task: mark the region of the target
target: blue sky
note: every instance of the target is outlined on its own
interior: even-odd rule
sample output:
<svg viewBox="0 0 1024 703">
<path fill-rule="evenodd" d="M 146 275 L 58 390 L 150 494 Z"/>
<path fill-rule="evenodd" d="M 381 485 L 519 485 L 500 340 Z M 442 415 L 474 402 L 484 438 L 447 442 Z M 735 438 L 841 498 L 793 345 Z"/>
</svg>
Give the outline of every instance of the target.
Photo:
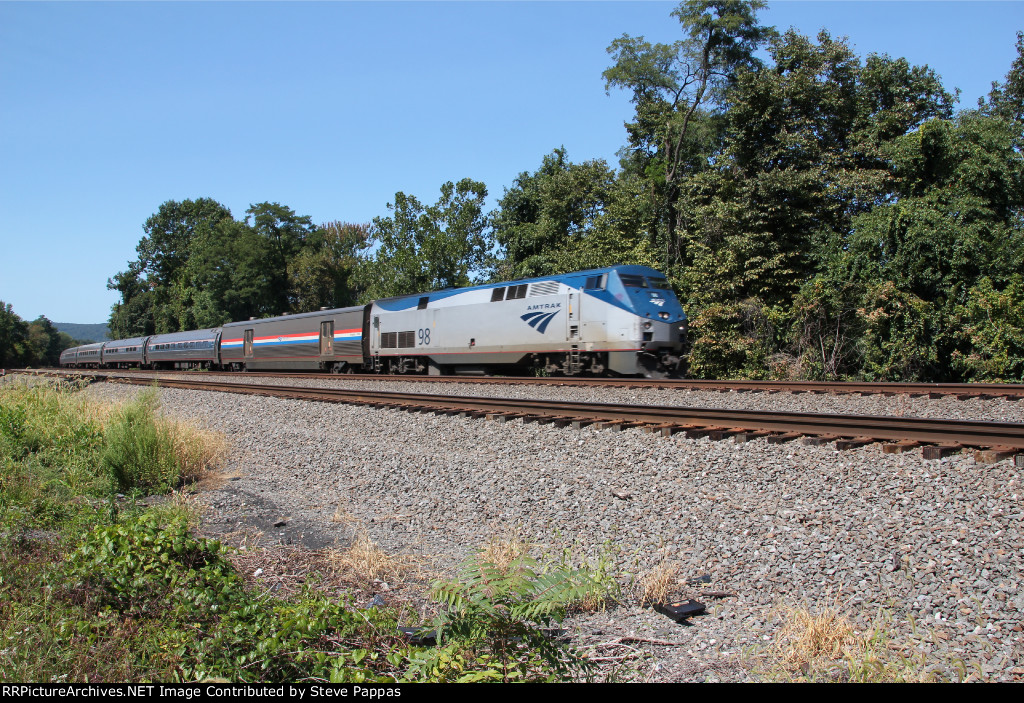
<svg viewBox="0 0 1024 703">
<path fill-rule="evenodd" d="M 144 221 L 165 201 L 211 196 L 240 218 L 251 203 L 276 200 L 315 221 L 367 222 L 382 214 L 399 189 L 433 203 L 443 182 L 468 177 L 486 182 L 493 203 L 520 172 L 536 170 L 543 156 L 563 144 L 574 162 L 599 157 L 614 163 L 632 109 L 624 93 L 605 94 L 601 73 L 610 63 L 605 47 L 623 32 L 666 43 L 681 37 L 671 2 L 111 2 L 0 2 L 0 298 L 24 318 L 86 323 L 105 321 L 116 298 L 105 282 L 134 258 Z M 935 68 L 948 89 L 961 88 L 961 106 L 972 108 L 994 80 L 1003 80 L 1015 55 L 1015 33 L 1024 27 L 1024 2 L 770 2 L 761 22 L 814 35 L 823 27 L 850 40 L 857 53 L 882 52 Z"/>
</svg>

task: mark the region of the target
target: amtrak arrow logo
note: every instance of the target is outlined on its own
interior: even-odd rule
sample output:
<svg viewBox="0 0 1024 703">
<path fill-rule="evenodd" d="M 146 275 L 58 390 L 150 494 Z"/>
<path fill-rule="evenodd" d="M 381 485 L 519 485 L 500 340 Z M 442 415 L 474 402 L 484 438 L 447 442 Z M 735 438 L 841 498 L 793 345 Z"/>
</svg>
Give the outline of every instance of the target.
<svg viewBox="0 0 1024 703">
<path fill-rule="evenodd" d="M 554 312 L 547 313 L 543 312 L 530 312 L 522 316 L 521 319 L 533 327 L 539 332 L 543 334 L 551 321 L 561 310 L 557 310 Z"/>
</svg>

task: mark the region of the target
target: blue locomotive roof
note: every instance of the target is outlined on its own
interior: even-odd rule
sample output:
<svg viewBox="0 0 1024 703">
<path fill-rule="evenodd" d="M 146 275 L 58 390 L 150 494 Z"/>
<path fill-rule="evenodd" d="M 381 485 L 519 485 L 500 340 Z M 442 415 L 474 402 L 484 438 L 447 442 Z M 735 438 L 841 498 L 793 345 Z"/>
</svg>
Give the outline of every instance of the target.
<svg viewBox="0 0 1024 703">
<path fill-rule="evenodd" d="M 547 281 L 556 281 L 581 290 L 587 278 L 613 272 L 622 274 L 664 279 L 665 275 L 650 267 L 635 265 L 617 265 L 609 267 L 562 274 L 484 284 L 462 288 L 450 289 L 382 299 L 374 301 L 375 305 L 387 311 L 398 311 L 417 306 L 421 298 L 428 297 L 432 301 L 441 300 L 451 296 L 477 290 L 489 290 L 501 287 Z M 618 304 L 612 299 L 612 304 Z"/>
</svg>

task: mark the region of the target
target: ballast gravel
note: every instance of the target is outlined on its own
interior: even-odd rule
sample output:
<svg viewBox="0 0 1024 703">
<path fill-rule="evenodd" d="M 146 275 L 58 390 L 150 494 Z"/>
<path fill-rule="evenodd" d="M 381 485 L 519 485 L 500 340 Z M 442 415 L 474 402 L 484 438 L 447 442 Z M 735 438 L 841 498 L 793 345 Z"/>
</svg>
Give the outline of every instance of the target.
<svg viewBox="0 0 1024 703">
<path fill-rule="evenodd" d="M 630 678 L 649 681 L 757 681 L 774 658 L 767 648 L 781 625 L 785 607 L 836 608 L 862 630 L 879 624 L 909 655 L 919 651 L 942 676 L 1007 681 L 1024 679 L 1024 483 L 1013 459 L 980 466 L 967 454 L 926 461 L 917 451 L 889 456 L 875 446 L 840 452 L 829 446 L 698 440 L 622 431 L 574 430 L 537 425 L 218 393 L 162 389 L 158 392 L 164 412 L 226 434 L 232 446 L 225 485 L 201 495 L 208 507 L 203 526 L 221 533 L 248 526 L 262 528 L 269 539 L 319 546 L 346 543 L 357 524 L 385 550 L 430 557 L 438 570 L 450 572 L 474 548 L 512 529 L 555 554 L 568 546 L 585 555 L 612 558 L 621 573 L 640 577 L 664 563 L 678 568 L 676 595 L 705 601 L 709 612 L 680 625 L 648 608 L 628 604 L 598 613 L 575 616 L 567 623 L 575 644 L 609 660 L 624 656 L 624 646 L 649 652 L 646 658 L 627 657 Z M 142 388 L 96 383 L 86 391 L 97 399 L 117 400 L 135 396 Z M 922 401 L 964 409 L 973 401 Z M 576 388 L 542 389 L 569 398 Z M 667 402 L 666 391 L 647 391 Z M 709 394 L 720 401 L 736 394 Z"/>
</svg>

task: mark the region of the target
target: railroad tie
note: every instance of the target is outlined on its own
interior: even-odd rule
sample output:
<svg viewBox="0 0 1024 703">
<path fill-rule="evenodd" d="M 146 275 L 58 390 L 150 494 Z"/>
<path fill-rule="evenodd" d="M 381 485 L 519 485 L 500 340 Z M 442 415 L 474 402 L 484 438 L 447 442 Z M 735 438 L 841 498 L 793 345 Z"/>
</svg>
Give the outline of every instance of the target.
<svg viewBox="0 0 1024 703">
<path fill-rule="evenodd" d="M 800 444 L 807 446 L 820 446 L 833 441 L 840 440 L 839 436 L 831 434 L 824 434 L 826 435 L 806 436 L 800 439 Z"/>
<path fill-rule="evenodd" d="M 928 460 L 941 459 L 960 451 L 963 447 L 960 445 L 927 445 L 922 447 L 922 457 Z"/>
<path fill-rule="evenodd" d="M 789 433 L 775 434 L 770 434 L 766 437 L 766 441 L 770 444 L 779 444 L 795 440 L 804 436 L 800 433 L 790 432 Z"/>
<path fill-rule="evenodd" d="M 882 452 L 886 454 L 893 454 L 905 452 L 918 447 L 921 446 L 921 442 L 909 440 L 895 442 L 882 444 Z"/>
<path fill-rule="evenodd" d="M 647 424 L 641 427 L 641 431 L 644 433 L 655 434 L 661 434 L 664 436 L 671 436 L 669 435 L 664 435 L 663 430 L 674 427 L 672 424 L 661 423 L 659 424 Z"/>
<path fill-rule="evenodd" d="M 997 462 L 1015 455 L 1020 450 L 1010 447 L 999 446 L 976 450 L 974 454 L 975 461 L 979 464 L 989 464 Z"/>
<path fill-rule="evenodd" d="M 747 431 L 738 433 L 733 436 L 733 441 L 736 443 L 744 443 L 756 439 L 770 436 L 772 433 L 766 430 L 758 430 L 756 431 Z"/>
<path fill-rule="evenodd" d="M 856 437 L 851 439 L 840 439 L 835 441 L 835 449 L 842 451 L 862 447 L 876 442 L 875 438 L 867 437 Z"/>
</svg>

